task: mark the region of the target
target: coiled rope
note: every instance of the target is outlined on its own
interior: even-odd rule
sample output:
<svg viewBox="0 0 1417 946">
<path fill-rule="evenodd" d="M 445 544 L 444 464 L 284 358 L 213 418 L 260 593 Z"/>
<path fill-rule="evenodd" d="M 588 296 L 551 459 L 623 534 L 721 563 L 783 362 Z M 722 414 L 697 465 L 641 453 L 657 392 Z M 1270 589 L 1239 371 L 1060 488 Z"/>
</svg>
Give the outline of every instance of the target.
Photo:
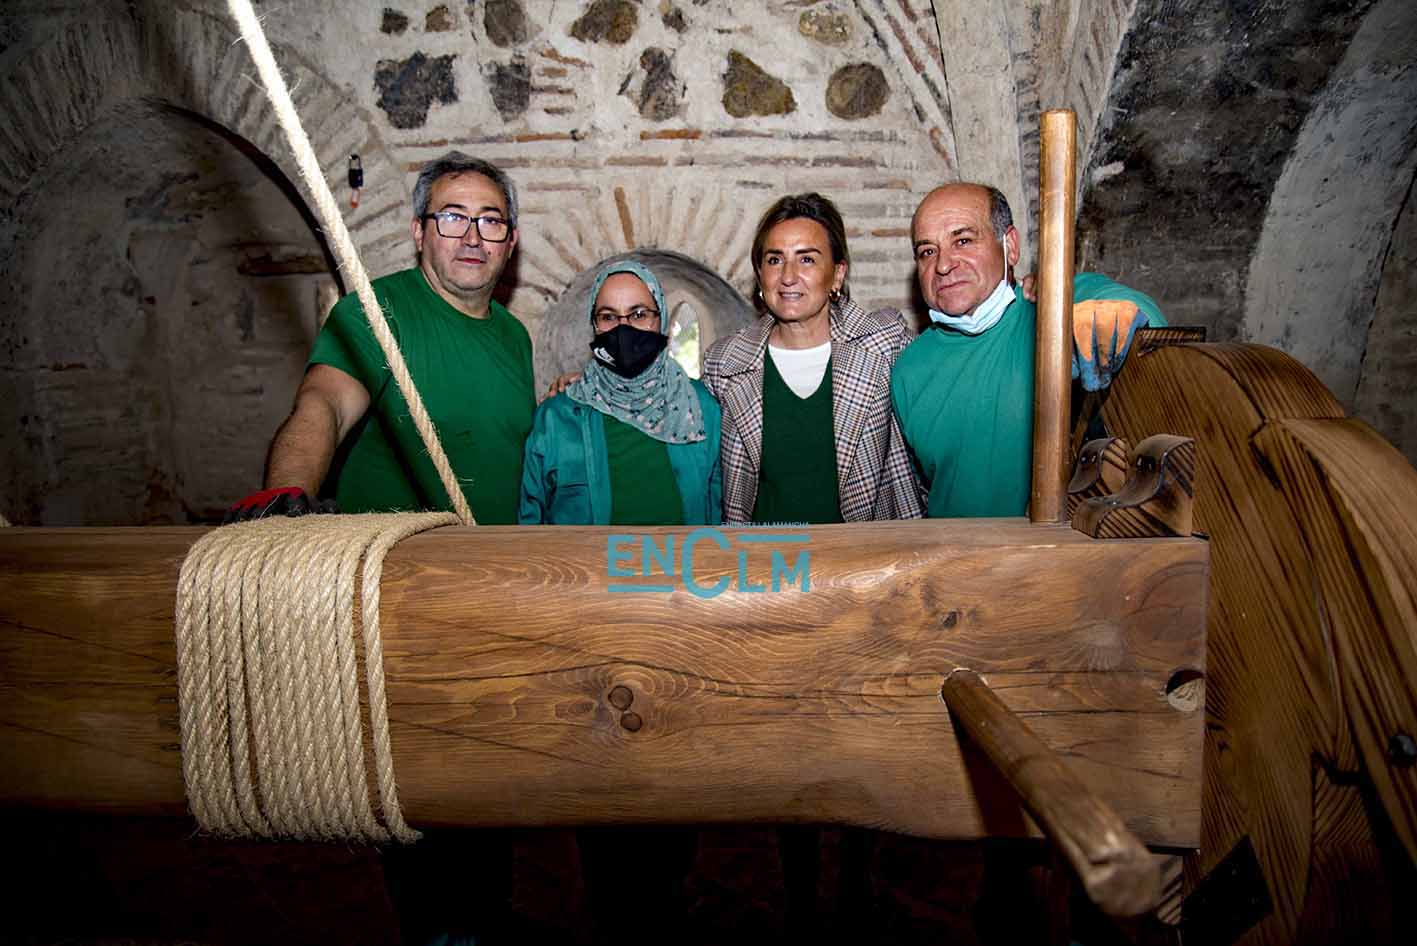
<svg viewBox="0 0 1417 946">
<path fill-rule="evenodd" d="M 212 530 L 195 544 L 183 562 L 178 585 L 176 632 L 182 755 L 189 805 L 202 828 L 217 835 L 415 841 L 420 835 L 406 824 L 400 811 L 390 748 L 379 623 L 380 579 L 384 556 L 395 543 L 415 533 L 458 522 L 453 513 L 267 518 Z M 354 581 L 362 559 L 360 607 L 374 776 L 384 823 L 377 821 L 368 794 L 354 634 Z"/>
</svg>

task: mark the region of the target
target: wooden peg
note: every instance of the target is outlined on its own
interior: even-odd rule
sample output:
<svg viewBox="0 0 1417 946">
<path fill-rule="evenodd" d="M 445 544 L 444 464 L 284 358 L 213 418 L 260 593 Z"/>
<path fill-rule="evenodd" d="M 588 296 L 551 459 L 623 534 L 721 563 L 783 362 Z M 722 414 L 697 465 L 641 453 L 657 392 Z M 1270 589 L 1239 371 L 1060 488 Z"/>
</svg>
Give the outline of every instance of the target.
<svg viewBox="0 0 1417 946">
<path fill-rule="evenodd" d="M 1086 499 L 1079 504 L 1072 518 L 1072 527 L 1095 538 L 1131 538 L 1191 535 L 1196 461 L 1196 443 L 1188 438 L 1162 434 L 1142 440 L 1130 457 L 1126 483 L 1118 493 Z"/>
<path fill-rule="evenodd" d="M 1049 839 L 1057 845 L 1098 907 L 1111 916 L 1134 916 L 1154 909 L 1160 899 L 1160 871 L 1154 858 L 1111 806 L 1077 777 L 1070 767 L 1001 701 L 978 674 L 962 667 L 948 674 L 940 691 L 955 721 L 1010 783 Z"/>
</svg>

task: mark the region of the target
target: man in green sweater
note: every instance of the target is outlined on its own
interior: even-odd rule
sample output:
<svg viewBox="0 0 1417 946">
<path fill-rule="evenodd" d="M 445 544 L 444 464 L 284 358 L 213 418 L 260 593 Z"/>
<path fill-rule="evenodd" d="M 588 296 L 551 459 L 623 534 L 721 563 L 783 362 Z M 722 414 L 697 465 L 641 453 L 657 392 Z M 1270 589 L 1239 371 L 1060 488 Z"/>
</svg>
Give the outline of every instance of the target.
<svg viewBox="0 0 1417 946">
<path fill-rule="evenodd" d="M 424 166 L 415 185 L 410 233 L 418 256 L 417 266 L 373 281 L 374 291 L 475 518 L 483 524 L 516 524 L 524 447 L 535 407 L 530 338 L 522 324 L 491 297 L 518 241 L 516 192 L 510 179 L 492 164 L 454 151 Z M 452 503 L 434 469 L 356 297 L 350 294 L 338 301 L 317 337 L 291 415 L 276 433 L 268 457 L 264 489 L 232 507 L 227 521 L 277 514 L 294 515 L 326 507 L 332 497 L 342 512 L 449 509 Z M 385 852 L 384 869 L 406 942 L 468 941 L 494 936 L 510 924 L 511 846 L 506 835 L 428 831 L 419 846 Z"/>
<path fill-rule="evenodd" d="M 517 202 L 512 182 L 494 165 L 453 151 L 424 167 L 415 186 L 411 234 L 419 265 L 374 281 L 374 290 L 455 473 L 479 523 L 516 523 L 524 444 L 535 406 L 530 338 L 522 324 L 491 296 L 517 242 Z M 268 455 L 265 489 L 232 507 L 227 521 L 318 508 L 314 495 L 335 499 L 341 512 L 450 509 L 452 504 L 423 445 L 357 298 L 351 294 L 338 301 L 316 340 L 291 415 L 277 432 Z"/>
<path fill-rule="evenodd" d="M 1019 239 L 1006 198 L 995 187 L 964 183 L 943 186 L 928 194 L 913 216 L 912 233 L 918 282 L 934 323 L 899 356 L 892 371 L 892 404 L 928 495 L 928 517 L 992 517 L 1024 515 L 1030 494 L 1036 307 L 1015 290 L 1012 270 L 1020 255 Z M 1158 307 L 1151 298 L 1097 274 L 1081 273 L 1074 279 L 1074 374 L 1088 391 L 1104 388 L 1121 365 L 1136 328 L 1166 324 Z"/>
</svg>

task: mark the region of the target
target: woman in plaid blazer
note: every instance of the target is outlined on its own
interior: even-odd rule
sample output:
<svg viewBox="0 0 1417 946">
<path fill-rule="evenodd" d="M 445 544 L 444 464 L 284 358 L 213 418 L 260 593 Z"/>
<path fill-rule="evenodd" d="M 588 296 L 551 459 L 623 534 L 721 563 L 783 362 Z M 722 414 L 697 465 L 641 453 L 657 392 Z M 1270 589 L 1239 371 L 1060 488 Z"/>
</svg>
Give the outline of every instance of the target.
<svg viewBox="0 0 1417 946">
<path fill-rule="evenodd" d="M 757 322 L 714 344 L 705 355 L 703 381 L 722 406 L 723 521 L 832 522 L 922 517 L 921 491 L 891 407 L 889 382 L 892 364 L 911 339 L 902 314 L 890 308 L 869 312 L 850 300 L 845 283 L 849 263 L 843 221 L 831 201 L 817 193 L 785 196 L 766 211 L 751 248 L 760 304 L 766 311 Z M 835 485 L 835 504 L 827 492 Z"/>
</svg>

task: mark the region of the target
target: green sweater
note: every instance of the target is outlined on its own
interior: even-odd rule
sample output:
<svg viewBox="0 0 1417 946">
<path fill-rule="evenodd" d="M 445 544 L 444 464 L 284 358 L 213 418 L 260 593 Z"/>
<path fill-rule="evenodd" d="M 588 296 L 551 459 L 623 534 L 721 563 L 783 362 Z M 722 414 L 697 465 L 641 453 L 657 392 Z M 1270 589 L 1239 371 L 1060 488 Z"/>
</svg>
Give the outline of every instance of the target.
<svg viewBox="0 0 1417 946">
<path fill-rule="evenodd" d="M 419 269 L 410 269 L 373 281 L 374 290 L 476 520 L 489 525 L 515 523 L 524 443 L 535 406 L 529 334 L 520 322 L 495 301 L 486 320 L 463 315 L 434 292 Z M 340 299 L 316 340 L 308 363 L 333 366 L 356 378 L 370 394 L 370 408 L 342 444 L 321 493 L 334 495 L 342 511 L 450 509 L 452 505 L 422 442 L 355 295 Z"/>
<path fill-rule="evenodd" d="M 601 417 L 608 458 L 611 504 L 610 525 L 682 525 L 684 513 L 682 500 L 669 456 L 667 444 L 651 437 L 639 429 L 604 413 Z"/>
<path fill-rule="evenodd" d="M 780 374 L 770 352 L 763 353 L 763 451 L 753 521 L 761 523 L 798 523 L 821 524 L 842 522 L 833 422 L 832 366 L 829 359 L 821 382 L 813 393 L 804 399 L 792 391 Z"/>
</svg>

